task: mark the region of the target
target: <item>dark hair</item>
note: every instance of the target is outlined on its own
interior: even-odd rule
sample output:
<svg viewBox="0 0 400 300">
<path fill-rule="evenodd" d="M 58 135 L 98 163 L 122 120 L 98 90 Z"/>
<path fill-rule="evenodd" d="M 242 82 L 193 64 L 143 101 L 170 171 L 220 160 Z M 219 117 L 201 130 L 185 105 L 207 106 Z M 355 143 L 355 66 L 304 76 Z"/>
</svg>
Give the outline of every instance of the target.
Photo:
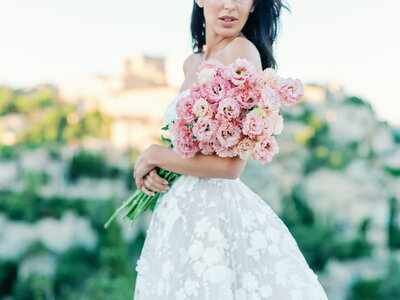
<svg viewBox="0 0 400 300">
<path fill-rule="evenodd" d="M 277 68 L 277 63 L 273 55 L 273 46 L 278 30 L 280 13 L 282 7 L 286 8 L 290 13 L 289 7 L 283 4 L 281 0 L 253 0 L 254 12 L 250 13 L 246 23 L 241 31 L 257 48 L 261 56 L 262 68 Z M 194 0 L 193 1 L 193 6 L 191 20 L 192 49 L 196 53 L 202 52 L 205 44 L 205 21 L 203 12 L 203 8 L 199 7 Z"/>
</svg>

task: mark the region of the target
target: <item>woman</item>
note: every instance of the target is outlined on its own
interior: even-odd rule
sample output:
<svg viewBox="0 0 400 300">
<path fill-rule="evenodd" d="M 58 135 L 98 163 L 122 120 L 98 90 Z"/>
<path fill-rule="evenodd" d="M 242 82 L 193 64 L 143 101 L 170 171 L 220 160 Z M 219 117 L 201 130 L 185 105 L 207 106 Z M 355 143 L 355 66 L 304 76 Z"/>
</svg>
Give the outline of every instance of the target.
<svg viewBox="0 0 400 300">
<path fill-rule="evenodd" d="M 155 207 L 141 255 L 136 268 L 138 272 L 134 300 L 159 299 L 222 299 L 322 300 L 327 298 L 315 274 L 309 267 L 287 227 L 261 198 L 240 181 L 239 177 L 247 162 L 239 157 L 226 158 L 198 153 L 192 158 L 183 158 L 167 147 L 152 144 L 140 156 L 135 163 L 134 177 L 138 188 L 150 195 L 154 191 L 163 192 Z M 272 55 L 272 45 L 275 39 L 277 23 L 282 5 L 281 0 L 195 0 L 192 13 L 191 31 L 194 43 L 193 47 L 197 52 L 188 57 L 184 63 L 185 79 L 179 94 L 169 105 L 164 116 L 164 125 L 176 118 L 175 104 L 179 98 L 186 94 L 196 79 L 196 69 L 201 62 L 213 58 L 228 66 L 239 57 L 252 61 L 258 72 L 268 67 L 275 67 L 275 61 Z M 156 173 L 155 166 L 183 174 L 170 189 Z M 206 50 L 202 51 L 205 44 Z"/>
</svg>

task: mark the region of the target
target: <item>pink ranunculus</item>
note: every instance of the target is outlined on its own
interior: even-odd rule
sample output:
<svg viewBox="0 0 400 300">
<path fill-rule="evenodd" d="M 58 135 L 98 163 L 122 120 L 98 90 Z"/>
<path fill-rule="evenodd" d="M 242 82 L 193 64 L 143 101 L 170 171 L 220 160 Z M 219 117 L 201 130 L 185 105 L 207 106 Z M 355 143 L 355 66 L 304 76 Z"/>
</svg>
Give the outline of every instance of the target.
<svg viewBox="0 0 400 300">
<path fill-rule="evenodd" d="M 213 111 L 211 106 L 204 98 L 200 98 L 196 100 L 194 106 L 193 104 L 192 112 L 193 112 L 195 116 L 204 117 L 212 117 L 213 115 Z"/>
<path fill-rule="evenodd" d="M 178 119 L 182 120 L 185 124 L 191 124 L 194 120 L 195 116 L 192 111 L 193 106 L 195 102 L 193 98 L 190 95 L 180 98 L 176 104 L 176 112 Z"/>
<path fill-rule="evenodd" d="M 215 152 L 215 151 L 213 147 L 213 142 L 199 142 L 199 147 L 202 154 L 207 154 L 205 155 L 212 154 Z"/>
<path fill-rule="evenodd" d="M 216 77 L 204 85 L 202 91 L 201 96 L 207 100 L 210 104 L 218 103 L 221 100 L 226 97 L 226 95 L 227 91 L 231 88 L 230 83 L 224 79 L 220 77 Z"/>
<path fill-rule="evenodd" d="M 264 124 L 262 117 L 255 110 L 251 110 L 246 116 L 242 124 L 243 124 L 243 128 L 242 129 L 243 133 L 251 138 L 255 138 L 263 132 Z"/>
<path fill-rule="evenodd" d="M 217 111 L 216 118 L 221 119 L 227 119 L 227 120 L 236 118 L 240 115 L 241 111 L 241 107 L 237 101 L 235 99 L 231 98 L 225 98 L 219 102 Z"/>
<path fill-rule="evenodd" d="M 213 143 L 213 148 L 216 153 L 219 157 L 234 157 L 235 155 L 235 146 L 226 147 L 222 145 L 218 139 L 216 139 Z"/>
<path fill-rule="evenodd" d="M 278 88 L 281 99 L 284 104 L 289 107 L 293 107 L 298 101 L 300 101 L 304 94 L 303 93 L 303 87 L 302 82 L 298 79 L 295 79 L 289 78 L 279 82 Z"/>
<path fill-rule="evenodd" d="M 277 89 L 277 88 L 279 84 L 282 79 L 280 76 L 276 74 L 275 70 L 272 68 L 267 68 L 261 72 L 257 78 L 257 85 L 260 90 L 261 90 L 266 87 L 270 87 L 273 89 Z"/>
<path fill-rule="evenodd" d="M 205 117 L 199 117 L 199 118 L 196 123 L 194 123 L 192 130 L 193 134 L 199 141 L 204 142 L 212 142 L 215 138 L 218 127 L 218 121 L 215 120 L 211 118 Z"/>
<path fill-rule="evenodd" d="M 248 138 L 243 138 L 235 147 L 235 154 L 239 156 L 241 159 L 245 159 L 249 158 L 255 146 L 255 141 L 252 140 Z"/>
<path fill-rule="evenodd" d="M 242 108 L 247 109 L 249 109 L 255 106 L 259 103 L 261 96 L 259 91 L 255 89 L 247 88 L 249 89 L 242 90 L 235 93 L 235 99 L 238 101 Z"/>
<path fill-rule="evenodd" d="M 281 105 L 281 101 L 279 92 L 275 89 L 272 88 L 268 86 L 267 86 L 261 90 L 261 97 L 260 106 L 263 107 L 273 110 L 278 109 L 280 109 Z"/>
<path fill-rule="evenodd" d="M 236 145 L 236 144 L 239 140 L 241 136 L 241 128 L 236 124 L 232 122 L 224 121 L 226 122 L 221 123 L 216 132 L 216 136 L 217 140 L 221 143 L 221 145 L 227 148 Z"/>
<path fill-rule="evenodd" d="M 260 160 L 262 165 L 263 165 L 267 162 L 271 162 L 272 158 L 275 154 L 279 152 L 279 147 L 277 142 L 274 136 L 265 136 L 260 138 L 258 142 L 256 143 L 253 151 L 252 154 L 253 159 L 258 160 Z"/>
<path fill-rule="evenodd" d="M 254 65 L 249 61 L 245 59 L 239 58 L 237 58 L 234 63 L 230 64 L 227 69 L 227 74 L 231 81 L 235 86 L 243 86 L 246 84 L 250 84 L 256 81 L 256 75 L 255 77 L 256 71 Z"/>
<path fill-rule="evenodd" d="M 199 142 L 195 140 L 188 136 L 185 136 L 175 140 L 173 146 L 173 151 L 185 158 L 190 158 L 194 156 L 199 150 L 199 145 L 198 147 Z"/>
</svg>

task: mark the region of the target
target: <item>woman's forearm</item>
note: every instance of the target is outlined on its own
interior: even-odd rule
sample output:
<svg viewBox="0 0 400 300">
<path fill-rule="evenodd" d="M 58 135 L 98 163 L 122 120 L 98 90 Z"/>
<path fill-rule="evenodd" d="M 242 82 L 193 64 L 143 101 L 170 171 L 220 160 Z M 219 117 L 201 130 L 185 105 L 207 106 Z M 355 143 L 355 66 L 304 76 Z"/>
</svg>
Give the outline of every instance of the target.
<svg viewBox="0 0 400 300">
<path fill-rule="evenodd" d="M 172 150 L 174 149 L 164 146 L 157 146 L 156 153 L 153 158 L 152 164 L 160 167 L 166 170 L 182 174 L 203 177 L 220 178 L 235 179 L 239 177 L 244 168 L 246 161 L 236 157 L 231 158 L 227 157 L 220 157 L 215 154 L 207 155 L 197 153 L 193 158 L 183 158 Z"/>
</svg>

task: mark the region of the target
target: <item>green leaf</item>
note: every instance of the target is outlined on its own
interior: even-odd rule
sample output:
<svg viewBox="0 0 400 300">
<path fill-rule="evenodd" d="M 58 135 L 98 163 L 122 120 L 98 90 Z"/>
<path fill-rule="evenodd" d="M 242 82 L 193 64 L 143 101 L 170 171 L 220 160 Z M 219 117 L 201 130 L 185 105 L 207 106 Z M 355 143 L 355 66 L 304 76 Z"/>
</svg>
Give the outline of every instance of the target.
<svg viewBox="0 0 400 300">
<path fill-rule="evenodd" d="M 165 138 L 162 134 L 161 137 L 162 141 L 167 142 L 170 147 L 172 144 L 172 140 L 169 138 Z"/>
</svg>

